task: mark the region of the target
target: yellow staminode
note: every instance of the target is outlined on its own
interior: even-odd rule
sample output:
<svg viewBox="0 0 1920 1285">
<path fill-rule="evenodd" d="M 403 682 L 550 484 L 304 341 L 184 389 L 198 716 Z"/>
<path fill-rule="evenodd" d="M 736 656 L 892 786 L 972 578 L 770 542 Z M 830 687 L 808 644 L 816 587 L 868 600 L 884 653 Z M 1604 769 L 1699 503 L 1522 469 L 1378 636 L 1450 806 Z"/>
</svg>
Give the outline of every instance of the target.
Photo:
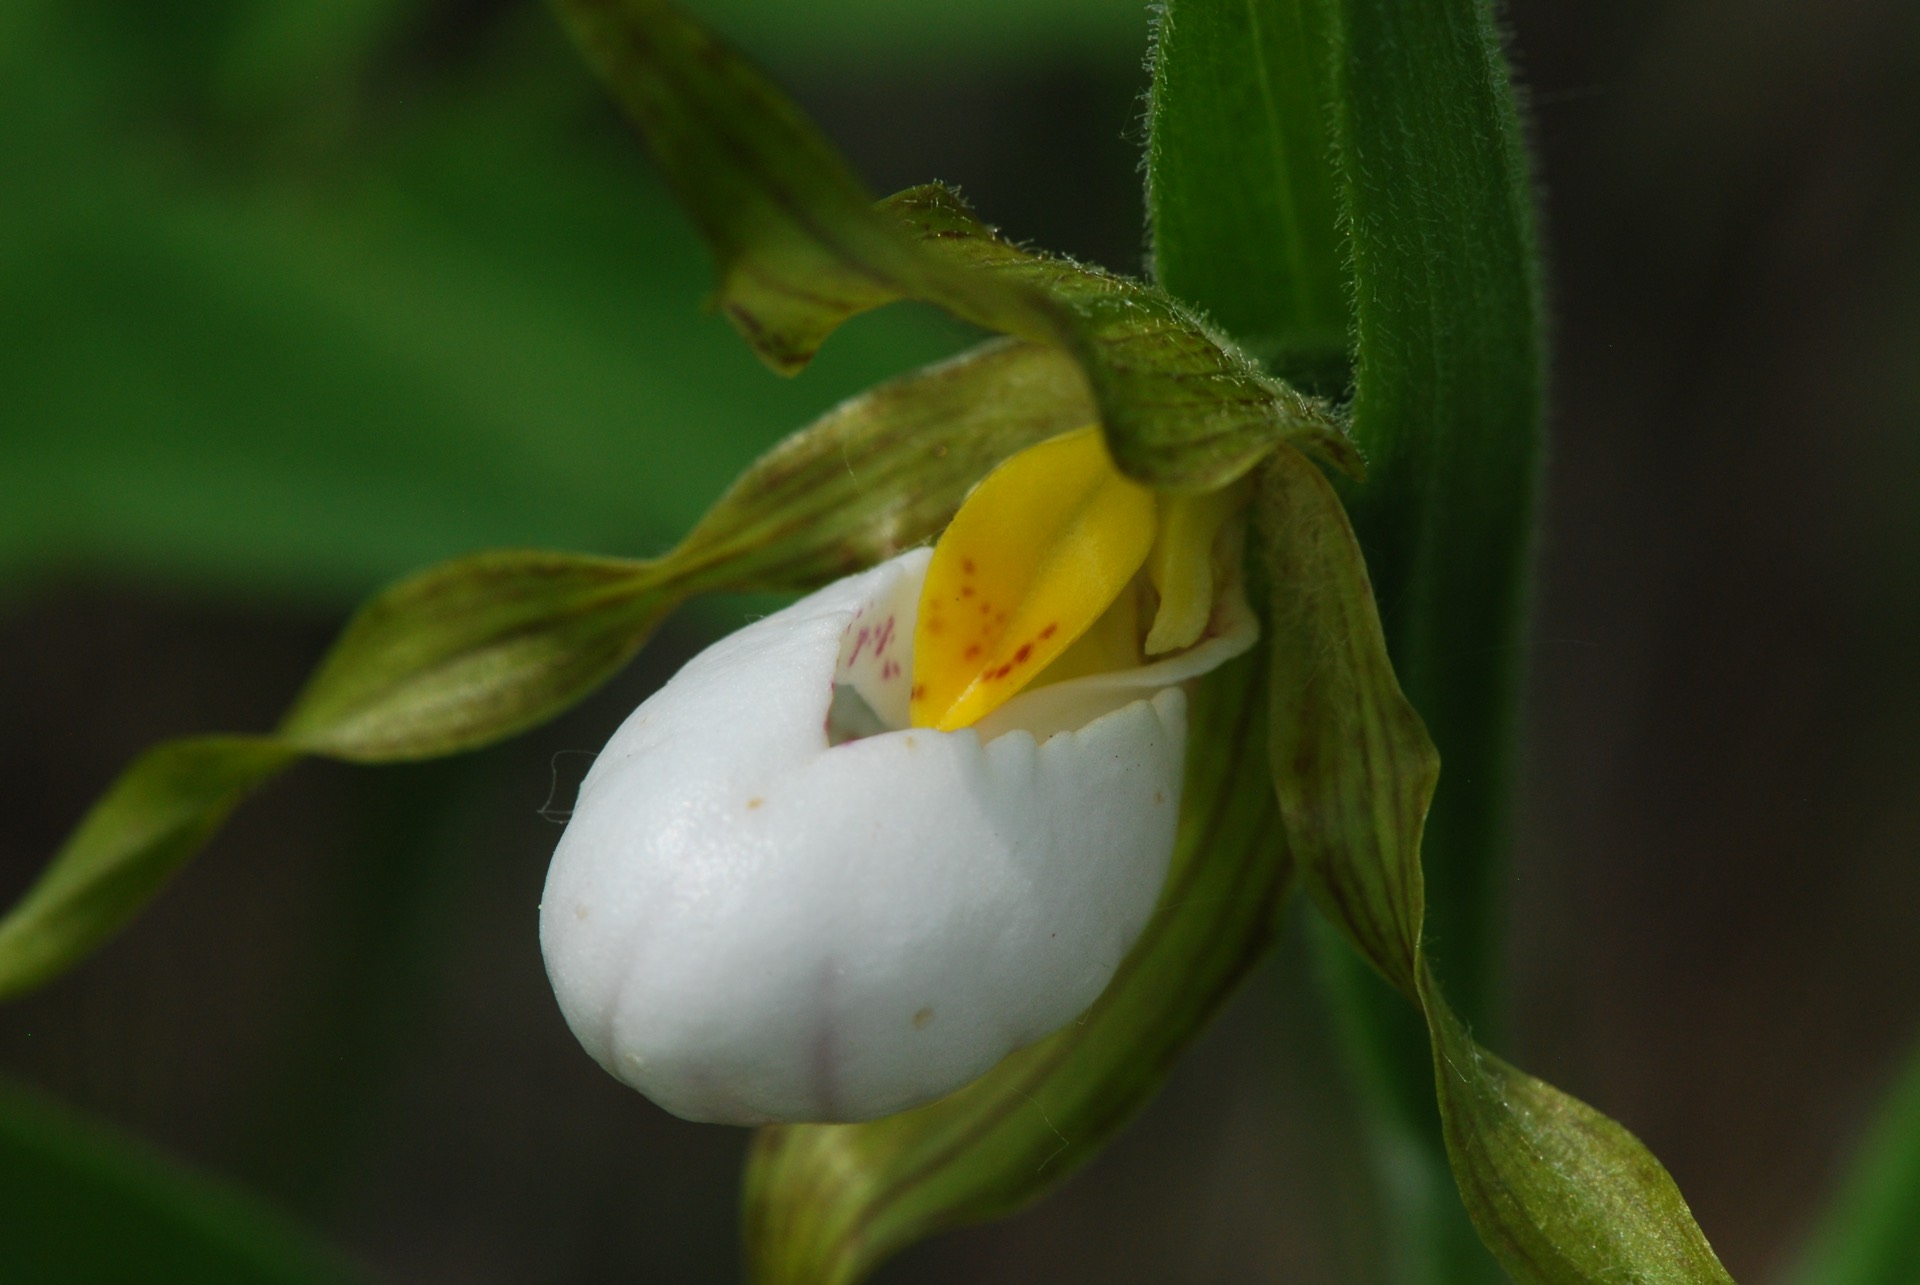
<svg viewBox="0 0 1920 1285">
<path fill-rule="evenodd" d="M 1160 601 L 1143 648 L 1149 658 L 1193 645 L 1204 632 L 1213 610 L 1215 594 L 1214 553 L 1219 531 L 1246 502 L 1248 487 L 1244 482 L 1222 490 L 1197 495 L 1162 498 L 1157 536 L 1146 564 L 1147 573 Z"/>
<path fill-rule="evenodd" d="M 1090 427 L 1034 446 L 1004 462 L 977 486 L 936 546 L 923 587 L 915 631 L 911 723 L 944 731 L 970 726 L 1026 686 L 1111 608 L 1145 562 L 1157 535 L 1154 492 L 1122 477 L 1108 457 L 1097 427 Z"/>
</svg>

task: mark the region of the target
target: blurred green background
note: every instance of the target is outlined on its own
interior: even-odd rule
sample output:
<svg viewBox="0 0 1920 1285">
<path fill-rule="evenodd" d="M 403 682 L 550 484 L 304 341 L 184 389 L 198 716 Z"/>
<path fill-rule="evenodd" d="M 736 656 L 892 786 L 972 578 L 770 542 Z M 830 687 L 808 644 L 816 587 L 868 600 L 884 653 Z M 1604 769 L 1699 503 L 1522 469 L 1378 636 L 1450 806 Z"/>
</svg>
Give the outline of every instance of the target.
<svg viewBox="0 0 1920 1285">
<path fill-rule="evenodd" d="M 94 795 L 139 747 L 170 734 L 268 726 L 356 599 L 421 563 L 492 545 L 543 545 L 644 556 L 666 546 L 752 455 L 843 395 L 967 342 L 962 327 L 900 307 L 855 322 L 797 382 L 766 374 L 720 320 L 699 310 L 709 267 L 624 127 L 540 6 L 480 0 L 195 0 L 170 6 L 16 0 L 0 13 L 0 897 L 17 895 Z M 1507 13 L 1533 104 L 1556 332 L 1552 432 L 1511 920 L 1509 1054 L 1635 1128 L 1672 1169 L 1735 1276 L 1765 1282 L 1787 1265 L 1920 1020 L 1920 10 L 1896 0 L 1524 0 Z M 599 699 L 508 747 L 440 765 L 375 771 L 311 764 L 257 799 L 133 928 L 70 976 L 0 1018 L 0 1280 L 194 1279 L 163 1256 L 99 1274 L 169 1200 L 229 1229 L 237 1261 L 310 1227 L 379 1281 L 733 1280 L 734 1186 L 745 1134 L 673 1121 L 600 1073 L 565 1032 L 540 972 L 533 912 L 558 823 L 588 756 L 649 687 L 753 603 L 688 613 Z M 941 177 L 1017 238 L 1138 272 L 1143 230 L 1137 168 L 1146 12 L 1135 0 L 1010 0 L 930 7 L 871 0 L 710 0 L 695 7 L 776 70 L 881 191 Z M 1290 947 L 1251 984 L 1142 1121 L 1060 1196 L 1021 1218 L 916 1250 L 885 1274 L 894 1281 L 1349 1281 L 1366 1258 L 1342 1096 L 1301 957 Z M 276 1214 L 233 1214 L 232 1187 Z M 69 1245 L 67 1276 L 32 1246 Z"/>
</svg>

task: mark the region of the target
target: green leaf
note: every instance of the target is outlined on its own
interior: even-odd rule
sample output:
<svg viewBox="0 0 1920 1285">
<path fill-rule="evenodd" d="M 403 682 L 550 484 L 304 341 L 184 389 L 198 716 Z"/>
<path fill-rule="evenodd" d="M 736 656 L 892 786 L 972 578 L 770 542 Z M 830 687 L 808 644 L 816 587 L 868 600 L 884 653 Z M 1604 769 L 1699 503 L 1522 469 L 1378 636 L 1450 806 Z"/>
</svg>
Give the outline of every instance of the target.
<svg viewBox="0 0 1920 1285">
<path fill-rule="evenodd" d="M 1175 296 L 1193 303 L 1278 374 L 1325 395 L 1340 396 L 1348 382 L 1348 314 L 1342 240 L 1336 224 L 1335 187 L 1327 125 L 1331 71 L 1327 7 L 1316 0 L 1168 0 L 1155 27 L 1148 119 L 1147 186 L 1155 281 Z"/>
<path fill-rule="evenodd" d="M 362 762 L 421 759 L 476 748 L 550 718 L 606 679 L 634 653 L 661 618 L 694 592 L 808 589 L 930 538 L 943 527 L 973 484 L 1004 457 L 1086 420 L 1085 392 L 1065 356 L 1053 350 L 997 341 L 963 357 L 885 384 L 835 409 L 757 462 L 678 549 L 651 563 L 529 551 L 483 554 L 430 569 L 379 594 L 350 623 L 274 737 L 208 737 L 165 744 L 137 761 L 89 814 L 27 894 L 0 921 L 0 997 L 20 993 L 68 969 L 141 908 L 169 875 L 205 841 L 244 794 L 304 753 Z"/>
<path fill-rule="evenodd" d="M 1352 435 L 1368 459 L 1370 484 L 1346 493 L 1387 612 L 1387 640 L 1404 683 L 1454 765 L 1429 826 L 1436 936 L 1447 944 L 1446 969 L 1475 1023 L 1493 1020 L 1498 917 L 1534 488 L 1540 444 L 1543 331 L 1528 163 L 1504 57 L 1487 0 L 1169 0 L 1158 31 L 1149 119 L 1149 203 L 1158 283 L 1210 315 L 1289 377 L 1315 387 L 1313 352 L 1338 331 L 1354 341 Z"/>
<path fill-rule="evenodd" d="M 1264 668 L 1256 653 L 1209 677 L 1194 695 L 1187 774 L 1174 862 L 1158 911 L 1102 996 L 1081 1020 L 1006 1059 L 983 1079 L 928 1107 L 865 1124 L 779 1126 L 757 1136 L 747 1177 L 746 1220 L 750 1276 L 765 1285 L 846 1285 L 904 1246 L 939 1230 L 1004 1214 L 1035 1199 L 1070 1175 L 1149 1099 L 1169 1067 L 1271 942 L 1292 871 L 1267 784 L 1260 718 Z"/>
<path fill-rule="evenodd" d="M 0 1279 L 46 1285 L 85 1285 L 105 1281 L 193 1282 L 197 1285 L 340 1285 L 364 1279 L 340 1257 L 257 1203 L 143 1146 L 74 1115 L 47 1099 L 0 1083 L 0 1209 L 5 1211 L 6 1234 L 0 1237 Z"/>
<path fill-rule="evenodd" d="M 1855 1159 L 1793 1271 L 1785 1278 L 1795 1285 L 1885 1285 L 1890 1282 L 1920 1279 L 1920 1220 L 1914 1216 L 1920 1205 L 1920 1045 L 1914 1046 L 1879 1111 L 1861 1135 Z"/>
<path fill-rule="evenodd" d="M 1544 334 L 1528 164 L 1506 63 L 1488 0 L 1333 0 L 1323 5 L 1330 71 L 1328 109 L 1337 199 L 1349 265 L 1354 345 L 1353 434 L 1371 465 L 1368 485 L 1344 492 L 1385 612 L 1386 641 L 1399 677 L 1450 765 L 1423 832 L 1431 939 L 1441 944 L 1437 964 L 1468 1023 L 1484 1033 L 1498 1028 L 1502 918 L 1517 697 L 1525 657 L 1523 629 L 1539 449 Z M 1418 1040 L 1376 990 L 1369 1010 L 1353 1015 L 1397 1054 L 1380 1079 L 1382 1108 L 1416 1122 L 1434 1152 Z M 1458 1259 L 1468 1248 L 1443 1225 L 1434 1251 Z"/>
<path fill-rule="evenodd" d="M 1434 937 L 1445 944 L 1444 971 L 1475 1026 L 1493 1024 L 1499 964 L 1498 920 L 1509 831 L 1508 811 L 1541 428 L 1544 330 L 1528 162 L 1500 38 L 1487 0 L 1339 0 L 1331 6 L 1331 118 L 1338 191 L 1352 271 L 1355 381 L 1351 431 L 1368 458 L 1370 481 L 1346 494 L 1378 591 L 1395 668 L 1450 764 L 1426 831 Z"/>
<path fill-rule="evenodd" d="M 1243 475 L 1274 442 L 1290 434 L 1329 427 L 1324 408 L 1273 380 L 1164 294 L 1124 278 L 1020 250 L 997 238 L 948 191 L 934 186 L 911 189 L 874 206 L 846 164 L 789 100 L 741 58 L 665 0 L 558 0 L 561 12 L 589 60 L 616 91 L 714 250 L 721 274 L 717 303 L 769 364 L 782 371 L 798 370 L 847 317 L 900 298 L 929 302 L 972 324 L 1067 349 L 1080 361 L 1118 466 L 1139 480 L 1170 490 L 1214 490 Z"/>
<path fill-rule="evenodd" d="M 1331 483 L 1302 454 L 1283 447 L 1262 471 L 1257 514 L 1272 592 L 1270 650 L 1273 669 L 1270 755 L 1286 834 L 1314 900 L 1380 973 L 1425 1013 L 1431 1039 L 1433 1071 L 1449 1157 L 1464 1202 L 1484 1242 L 1522 1285 L 1569 1285 L 1622 1280 L 1701 1284 L 1730 1282 L 1665 1169 L 1630 1133 L 1598 1112 L 1494 1058 L 1473 1041 L 1442 995 L 1421 948 L 1424 896 L 1420 864 L 1422 828 L 1438 774 L 1439 758 L 1392 671 L 1360 548 Z"/>
<path fill-rule="evenodd" d="M 1217 319 L 1282 375 L 1324 394 L 1353 381 L 1353 436 L 1368 458 L 1369 485 L 1344 491 L 1387 611 L 1388 645 L 1415 706 L 1427 717 L 1452 766 L 1426 830 L 1435 941 L 1464 1012 L 1482 1030 L 1494 1026 L 1515 695 L 1524 654 L 1521 629 L 1539 428 L 1542 334 L 1528 169 L 1504 59 L 1486 0 L 1169 0 L 1156 41 L 1148 166 L 1157 281 Z M 1344 953 L 1331 952 L 1320 972 L 1343 1013 L 1339 1027 L 1370 1098 L 1371 1128 L 1396 1139 L 1386 1226 L 1417 1279 L 1489 1278 L 1492 1269 L 1463 1219 L 1450 1216 L 1446 1156 L 1428 1079 L 1427 1034 Z M 1316 355 L 1336 328 L 1353 337 L 1352 362 Z"/>
</svg>

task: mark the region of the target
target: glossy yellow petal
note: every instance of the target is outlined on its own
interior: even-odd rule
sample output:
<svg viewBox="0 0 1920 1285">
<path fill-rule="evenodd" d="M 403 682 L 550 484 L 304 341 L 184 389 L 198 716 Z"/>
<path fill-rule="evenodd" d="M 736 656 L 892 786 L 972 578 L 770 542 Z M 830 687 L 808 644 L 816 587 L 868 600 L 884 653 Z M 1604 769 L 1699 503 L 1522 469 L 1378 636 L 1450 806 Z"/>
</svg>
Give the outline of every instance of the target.
<svg viewBox="0 0 1920 1285">
<path fill-rule="evenodd" d="M 1137 668 L 1145 662 L 1142 646 L 1140 581 L 1137 576 L 1108 609 L 1061 655 L 1034 678 L 1030 686 L 1040 686 L 1098 674 L 1106 674 Z"/>
<path fill-rule="evenodd" d="M 1159 605 L 1144 645 L 1150 657 L 1191 646 L 1201 638 L 1213 610 L 1215 579 L 1215 548 L 1221 528 L 1247 502 L 1247 486 L 1240 484 L 1223 490 L 1196 495 L 1162 498 L 1157 536 L 1147 562 L 1148 575 L 1159 596 Z"/>
<path fill-rule="evenodd" d="M 1097 621 L 1129 585 L 1154 543 L 1156 502 L 1152 491 L 1122 477 L 1110 461 L 1096 426 L 1038 444 L 1007 460 L 976 487 L 936 546 L 921 595 L 914 639 L 914 682 L 910 708 L 912 725 L 947 730 L 969 726 L 1021 690 Z"/>
</svg>

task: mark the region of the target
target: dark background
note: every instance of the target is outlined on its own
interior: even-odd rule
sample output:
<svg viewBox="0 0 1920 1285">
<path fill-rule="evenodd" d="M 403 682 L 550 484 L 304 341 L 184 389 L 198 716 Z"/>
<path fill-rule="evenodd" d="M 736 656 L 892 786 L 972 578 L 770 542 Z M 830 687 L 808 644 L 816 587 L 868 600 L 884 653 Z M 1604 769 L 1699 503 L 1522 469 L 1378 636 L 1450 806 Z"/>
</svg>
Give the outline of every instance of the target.
<svg viewBox="0 0 1920 1285">
<path fill-rule="evenodd" d="M 538 6 L 406 0 L 58 5 L 30 0 L 0 21 L 0 704 L 0 896 L 15 896 L 117 769 L 155 738 L 269 726 L 358 596 L 424 561 L 497 544 L 655 553 L 761 448 L 843 394 L 965 340 L 939 319 L 900 309 L 857 323 L 795 384 L 763 374 L 719 320 L 697 311 L 708 269 L 626 133 Z M 1502 1051 L 1633 1127 L 1670 1167 L 1735 1277 L 1765 1282 L 1788 1263 L 1920 1023 L 1920 217 L 1920 10 L 1904 0 L 1533 0 L 1508 13 L 1534 116 L 1554 319 L 1553 403 L 1511 908 L 1512 1005 Z M 627 709 L 748 603 L 682 616 L 605 692 L 555 725 L 468 759 L 399 770 L 305 765 L 255 800 L 129 931 L 73 974 L 0 1014 L 0 1071 L 264 1195 L 393 1281 L 732 1280 L 735 1184 L 745 1133 L 676 1122 L 603 1075 L 570 1040 L 541 975 L 533 912 L 557 825 L 543 816 Z M 881 191 L 942 177 L 1016 237 L 1137 272 L 1144 14 L 1125 0 L 921 7 L 852 0 L 793 7 L 732 1 L 700 8 L 777 70 Z M 1328 1068 L 1293 943 L 1250 984 L 1141 1121 L 1060 1195 L 1024 1216 L 912 1252 L 891 1280 L 1346 1280 L 1355 1261 L 1325 1131 Z"/>
</svg>

